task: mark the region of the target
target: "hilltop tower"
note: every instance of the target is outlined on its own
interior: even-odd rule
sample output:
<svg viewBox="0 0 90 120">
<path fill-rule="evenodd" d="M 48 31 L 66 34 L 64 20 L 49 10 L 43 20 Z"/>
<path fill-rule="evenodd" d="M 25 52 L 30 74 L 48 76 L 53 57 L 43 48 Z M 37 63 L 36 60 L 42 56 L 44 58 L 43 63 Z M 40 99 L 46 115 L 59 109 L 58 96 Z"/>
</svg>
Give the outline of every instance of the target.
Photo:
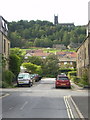
<svg viewBox="0 0 90 120">
<path fill-rule="evenodd" d="M 58 24 L 58 15 L 56 16 L 55 14 L 54 17 L 54 24 L 57 25 Z"/>
</svg>

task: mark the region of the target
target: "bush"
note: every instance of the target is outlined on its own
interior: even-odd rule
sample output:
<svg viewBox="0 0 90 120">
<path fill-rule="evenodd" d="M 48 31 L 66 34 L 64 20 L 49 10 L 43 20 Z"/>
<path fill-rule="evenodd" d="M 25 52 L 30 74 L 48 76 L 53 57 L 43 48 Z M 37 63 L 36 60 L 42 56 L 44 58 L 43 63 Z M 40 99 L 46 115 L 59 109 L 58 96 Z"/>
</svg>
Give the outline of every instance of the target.
<svg viewBox="0 0 90 120">
<path fill-rule="evenodd" d="M 69 72 L 68 75 L 68 76 L 72 81 L 80 86 L 84 86 L 90 84 L 88 82 L 88 78 L 87 71 L 85 70 L 83 70 L 83 73 L 81 78 L 78 78 L 76 75 L 76 71 Z"/>
<path fill-rule="evenodd" d="M 55 78 L 55 76 L 53 75 L 46 75 L 45 77 L 51 78 Z"/>
<path fill-rule="evenodd" d="M 15 75 L 17 76 L 20 71 L 20 67 L 21 63 L 20 64 L 21 60 L 20 57 L 14 54 L 11 54 L 9 57 L 10 61 L 9 59 L 9 66 L 10 72 L 11 70 L 14 74 Z"/>
<path fill-rule="evenodd" d="M 78 83 L 80 82 L 80 78 L 79 78 L 76 76 L 72 76 L 71 79 L 73 82 Z"/>
<path fill-rule="evenodd" d="M 42 75 L 42 70 L 41 66 L 37 66 L 36 71 L 37 74 Z"/>
<path fill-rule="evenodd" d="M 88 80 L 88 76 L 86 72 L 84 72 L 81 78 L 81 84 L 86 85 L 88 85 L 89 84 Z"/>
<path fill-rule="evenodd" d="M 77 71 L 70 71 L 69 73 L 68 71 L 68 76 L 71 80 L 72 78 L 73 77 L 77 75 Z"/>
<path fill-rule="evenodd" d="M 15 76 L 11 71 L 7 70 L 3 72 L 2 81 L 2 87 L 7 87 L 12 85 L 12 82 Z"/>
<path fill-rule="evenodd" d="M 63 69 L 60 68 L 58 72 L 59 74 L 62 73 L 69 74 L 67 73 L 74 70 L 75 69 L 67 68 L 61 68 Z"/>
<path fill-rule="evenodd" d="M 2 84 L 2 86 L 0 87 L 4 88 L 8 88 L 10 85 L 3 81 Z"/>
</svg>

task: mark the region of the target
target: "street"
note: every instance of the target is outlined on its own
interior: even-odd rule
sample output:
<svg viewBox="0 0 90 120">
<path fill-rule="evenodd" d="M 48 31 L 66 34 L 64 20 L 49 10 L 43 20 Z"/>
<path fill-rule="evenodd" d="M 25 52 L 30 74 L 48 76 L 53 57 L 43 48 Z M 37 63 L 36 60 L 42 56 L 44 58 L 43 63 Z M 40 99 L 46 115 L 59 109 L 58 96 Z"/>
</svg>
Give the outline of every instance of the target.
<svg viewBox="0 0 90 120">
<path fill-rule="evenodd" d="M 38 82 L 34 85 L 31 87 L 20 87 L 14 88 L 4 89 L 1 91 L 7 95 L 5 96 L 3 96 L 2 99 L 2 116 L 1 114 L 2 118 L 70 118 L 78 118 L 78 115 L 75 108 L 74 107 L 72 103 L 71 105 L 72 98 L 78 106 L 80 110 L 81 105 L 82 106 L 81 110 L 83 111 L 79 111 L 80 116 L 83 117 L 88 118 L 88 94 L 87 90 L 76 90 L 65 88 L 60 88 L 56 89 L 55 86 L 55 78 L 45 78 Z M 82 102 L 85 98 L 85 105 L 82 105 Z M 68 106 L 71 106 L 69 109 Z M 80 98 L 80 102 L 79 100 Z"/>
</svg>

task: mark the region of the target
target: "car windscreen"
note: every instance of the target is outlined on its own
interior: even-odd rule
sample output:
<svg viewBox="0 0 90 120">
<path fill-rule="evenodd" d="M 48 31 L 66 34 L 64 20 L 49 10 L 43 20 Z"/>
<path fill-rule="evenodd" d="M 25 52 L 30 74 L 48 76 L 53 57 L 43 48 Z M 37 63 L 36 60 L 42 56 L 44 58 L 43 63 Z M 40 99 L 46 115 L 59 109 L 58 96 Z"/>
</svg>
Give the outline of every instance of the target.
<svg viewBox="0 0 90 120">
<path fill-rule="evenodd" d="M 57 80 L 69 80 L 68 77 L 58 77 Z"/>
<path fill-rule="evenodd" d="M 29 75 L 27 74 L 21 74 L 17 77 L 20 79 L 24 79 L 29 78 Z"/>
<path fill-rule="evenodd" d="M 33 78 L 35 76 L 32 74 L 30 74 L 30 78 Z"/>
</svg>

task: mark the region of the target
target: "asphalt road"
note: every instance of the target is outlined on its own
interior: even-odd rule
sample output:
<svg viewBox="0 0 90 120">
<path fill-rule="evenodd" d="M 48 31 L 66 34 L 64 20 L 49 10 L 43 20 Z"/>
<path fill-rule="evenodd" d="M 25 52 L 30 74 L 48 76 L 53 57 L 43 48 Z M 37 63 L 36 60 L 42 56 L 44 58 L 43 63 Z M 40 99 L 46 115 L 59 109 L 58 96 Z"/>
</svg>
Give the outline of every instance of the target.
<svg viewBox="0 0 90 120">
<path fill-rule="evenodd" d="M 86 97 L 88 93 L 86 92 L 88 91 L 76 90 L 69 89 L 65 89 L 59 88 L 61 89 L 56 89 L 54 84 L 55 80 L 56 79 L 43 79 L 35 85 L 31 87 L 22 87 L 10 89 L 4 89 L 3 92 L 8 94 L 6 96 L 2 98 L 2 118 L 69 118 L 67 110 L 68 109 L 65 103 L 64 98 L 66 96 L 82 96 Z M 87 114 L 87 111 L 86 112 Z"/>
</svg>

